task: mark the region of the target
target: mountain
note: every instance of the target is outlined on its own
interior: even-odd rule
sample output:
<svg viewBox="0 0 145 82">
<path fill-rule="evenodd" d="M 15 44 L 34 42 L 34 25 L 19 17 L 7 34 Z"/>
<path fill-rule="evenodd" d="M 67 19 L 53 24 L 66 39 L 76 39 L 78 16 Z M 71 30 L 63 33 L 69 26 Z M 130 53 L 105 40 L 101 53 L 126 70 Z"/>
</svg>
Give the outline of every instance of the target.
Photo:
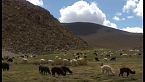
<svg viewBox="0 0 145 82">
<path fill-rule="evenodd" d="M 29 2 L 25 0 L 2 0 L 2 49 L 6 51 L 9 51 L 15 53 L 26 53 L 41 54 L 45 54 L 55 50 L 74 49 L 82 49 L 87 48 L 87 43 L 75 35 L 70 31 L 62 26 L 59 21 L 50 14 L 50 12 L 38 6 L 34 5 Z"/>
<path fill-rule="evenodd" d="M 138 48 L 143 48 L 143 33 L 132 33 L 116 29 L 101 25 L 92 23 L 82 22 L 77 22 L 73 23 L 62 23 L 62 25 L 63 25 L 67 28 L 73 32 L 78 36 L 87 42 L 90 47 L 100 48 L 104 48 L 121 49 Z"/>
</svg>

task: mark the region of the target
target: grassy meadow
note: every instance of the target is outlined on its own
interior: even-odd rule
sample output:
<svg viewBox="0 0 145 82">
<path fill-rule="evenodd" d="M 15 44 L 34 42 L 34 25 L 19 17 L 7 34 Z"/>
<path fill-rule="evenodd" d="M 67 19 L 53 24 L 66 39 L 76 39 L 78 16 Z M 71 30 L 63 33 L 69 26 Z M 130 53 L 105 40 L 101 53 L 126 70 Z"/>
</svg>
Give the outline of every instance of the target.
<svg viewBox="0 0 145 82">
<path fill-rule="evenodd" d="M 23 64 L 21 63 L 19 58 L 15 58 L 14 61 L 15 62 L 10 63 L 10 70 L 8 71 L 2 71 L 2 82 L 143 82 L 143 55 L 131 55 L 137 52 L 124 51 L 123 53 L 127 53 L 128 55 L 127 57 L 123 57 L 119 54 L 120 52 L 116 50 L 103 49 L 94 49 L 92 50 L 81 50 L 83 51 L 77 50 L 73 50 L 66 52 L 55 52 L 50 54 L 40 55 L 35 57 L 37 58 L 28 58 L 29 61 L 28 64 Z M 82 52 L 86 53 L 88 62 L 88 64 L 84 66 L 68 66 L 73 72 L 73 74 L 71 75 L 69 74 L 65 76 L 59 76 L 54 77 L 50 75 L 41 75 L 38 70 L 38 65 L 31 64 L 34 62 L 38 61 L 42 58 L 47 59 L 54 59 L 54 58 L 56 55 L 63 58 L 71 58 L 72 60 L 73 56 L 72 55 L 77 52 Z M 129 75 L 129 77 L 120 77 L 118 76 L 119 72 L 119 68 L 120 68 L 124 66 L 128 67 L 136 71 L 136 74 L 134 75 Z M 115 72 L 115 76 L 109 75 L 109 76 L 101 74 L 100 62 L 111 66 L 112 67 L 114 72 Z M 117 57 L 117 60 L 115 61 L 104 61 L 103 58 L 104 58 L 106 54 L 103 52 L 109 52 L 109 51 L 113 52 L 112 57 Z M 95 61 L 94 59 L 95 55 L 93 54 L 94 52 L 94 50 L 96 50 L 98 54 L 98 56 L 97 57 L 101 60 L 99 61 Z M 47 64 L 45 64 L 51 68 L 52 66 Z M 142 54 L 144 53 L 142 52 L 141 52 Z M 66 56 L 63 55 L 66 54 Z M 129 56 L 130 55 L 132 56 Z"/>
</svg>

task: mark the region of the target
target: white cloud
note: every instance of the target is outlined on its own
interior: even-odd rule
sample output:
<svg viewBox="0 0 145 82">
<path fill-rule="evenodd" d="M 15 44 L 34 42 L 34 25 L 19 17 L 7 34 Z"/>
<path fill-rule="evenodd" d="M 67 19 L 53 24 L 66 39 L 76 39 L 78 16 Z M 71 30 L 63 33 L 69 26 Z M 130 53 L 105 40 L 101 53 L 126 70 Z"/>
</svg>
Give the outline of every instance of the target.
<svg viewBox="0 0 145 82">
<path fill-rule="evenodd" d="M 137 16 L 143 17 L 143 0 L 140 0 L 138 4 L 137 5 L 137 6 L 134 10 L 134 14 L 135 12 Z"/>
<path fill-rule="evenodd" d="M 122 29 L 120 29 L 128 32 L 137 33 L 143 33 L 143 28 L 139 27 L 127 27 Z"/>
<path fill-rule="evenodd" d="M 33 4 L 35 5 L 42 6 L 43 6 L 43 0 L 25 0 L 28 1 Z"/>
<path fill-rule="evenodd" d="M 101 9 L 97 6 L 97 4 L 93 2 L 91 3 L 90 4 L 85 1 L 81 0 L 83 1 L 78 1 L 71 5 L 72 6 L 68 6 L 64 8 L 62 8 L 61 7 L 60 12 L 61 18 L 60 16 L 59 21 L 64 23 L 79 22 L 89 22 L 98 24 L 105 25 L 103 24 L 110 26 L 114 26 L 116 25 L 110 22 L 110 21 L 106 19 L 106 17 L 105 13 L 103 13 Z"/>
<path fill-rule="evenodd" d="M 135 3 L 139 0 L 127 0 L 127 1 L 123 8 L 123 12 L 128 12 L 133 9 L 136 8 L 137 3 Z"/>
<path fill-rule="evenodd" d="M 121 20 L 120 19 L 119 17 L 115 16 L 112 18 L 117 21 Z"/>
<path fill-rule="evenodd" d="M 123 14 L 119 12 L 115 14 L 118 16 L 121 16 Z"/>
<path fill-rule="evenodd" d="M 130 19 L 134 17 L 135 16 L 127 16 L 128 19 Z"/>
<path fill-rule="evenodd" d="M 105 20 L 103 24 L 103 25 L 111 27 L 117 29 L 117 25 L 115 23 L 111 23 L 109 20 Z"/>
<path fill-rule="evenodd" d="M 127 0 L 126 4 L 124 5 L 122 10 L 124 11 L 122 12 L 127 12 L 127 13 L 131 11 L 132 12 L 136 14 L 136 16 L 143 17 L 143 0 Z"/>
</svg>

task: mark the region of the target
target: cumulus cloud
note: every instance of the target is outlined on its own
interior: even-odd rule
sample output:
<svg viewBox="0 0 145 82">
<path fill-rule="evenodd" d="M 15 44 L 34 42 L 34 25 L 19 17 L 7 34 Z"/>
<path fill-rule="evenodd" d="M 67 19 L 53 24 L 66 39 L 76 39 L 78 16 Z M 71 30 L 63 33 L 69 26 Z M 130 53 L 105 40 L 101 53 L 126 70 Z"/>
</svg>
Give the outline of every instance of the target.
<svg viewBox="0 0 145 82">
<path fill-rule="evenodd" d="M 135 3 L 139 0 L 127 0 L 127 1 L 123 8 L 123 12 L 128 12 L 133 9 L 136 8 L 137 3 Z"/>
<path fill-rule="evenodd" d="M 143 33 L 143 28 L 139 27 L 127 27 L 122 29 L 120 29 L 128 32 L 137 33 Z"/>
<path fill-rule="evenodd" d="M 43 0 L 25 0 L 28 1 L 33 4 L 35 5 L 42 6 L 43 6 Z"/>
<path fill-rule="evenodd" d="M 105 20 L 103 24 L 103 25 L 111 27 L 117 29 L 117 25 L 115 23 L 111 23 L 109 20 Z"/>
<path fill-rule="evenodd" d="M 68 6 L 64 8 L 62 8 L 60 9 L 60 13 L 61 17 L 59 18 L 60 22 L 68 23 L 75 22 L 89 22 L 98 24 L 107 25 L 111 27 L 116 25 L 113 24 L 115 23 L 112 23 L 108 20 L 106 18 L 105 12 L 104 14 L 101 9 L 97 6 L 97 4 L 93 2 L 91 3 L 90 4 L 85 1 L 81 0 L 82 1 L 78 1 L 71 5 L 72 6 Z"/>
<path fill-rule="evenodd" d="M 132 12 L 136 14 L 138 16 L 143 17 L 143 0 L 127 0 L 126 4 L 124 5 L 122 10 L 124 11 L 122 12 L 127 12 L 127 13 L 131 11 Z"/>
<path fill-rule="evenodd" d="M 134 10 L 134 14 L 135 12 L 137 16 L 143 17 L 143 0 L 140 0 L 138 4 L 137 5 L 137 6 Z"/>
<path fill-rule="evenodd" d="M 119 17 L 115 16 L 112 18 L 117 21 L 121 20 L 120 19 Z"/>
</svg>

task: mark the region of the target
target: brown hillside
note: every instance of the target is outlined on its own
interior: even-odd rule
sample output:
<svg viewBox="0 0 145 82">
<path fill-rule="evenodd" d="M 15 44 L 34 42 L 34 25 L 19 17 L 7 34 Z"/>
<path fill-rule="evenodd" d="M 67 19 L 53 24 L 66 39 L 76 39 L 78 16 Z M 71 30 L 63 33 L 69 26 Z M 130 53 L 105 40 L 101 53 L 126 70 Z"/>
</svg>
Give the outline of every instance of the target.
<svg viewBox="0 0 145 82">
<path fill-rule="evenodd" d="M 16 53 L 20 52 L 23 53 L 27 53 L 44 54 L 57 49 L 71 49 L 86 48 L 87 46 L 86 42 L 77 37 L 71 32 L 69 31 L 60 24 L 57 19 L 52 16 L 48 11 L 38 6 L 36 6 L 24 0 L 2 0 L 2 48 L 7 51 L 15 52 Z"/>
<path fill-rule="evenodd" d="M 120 49 L 137 48 L 143 48 L 143 34 L 141 33 L 132 33 L 116 29 L 105 26 L 104 26 L 97 24 L 81 22 L 77 22 L 75 23 L 64 23 L 63 25 L 80 37 L 87 42 L 90 47 L 101 48 L 107 48 Z"/>
</svg>

